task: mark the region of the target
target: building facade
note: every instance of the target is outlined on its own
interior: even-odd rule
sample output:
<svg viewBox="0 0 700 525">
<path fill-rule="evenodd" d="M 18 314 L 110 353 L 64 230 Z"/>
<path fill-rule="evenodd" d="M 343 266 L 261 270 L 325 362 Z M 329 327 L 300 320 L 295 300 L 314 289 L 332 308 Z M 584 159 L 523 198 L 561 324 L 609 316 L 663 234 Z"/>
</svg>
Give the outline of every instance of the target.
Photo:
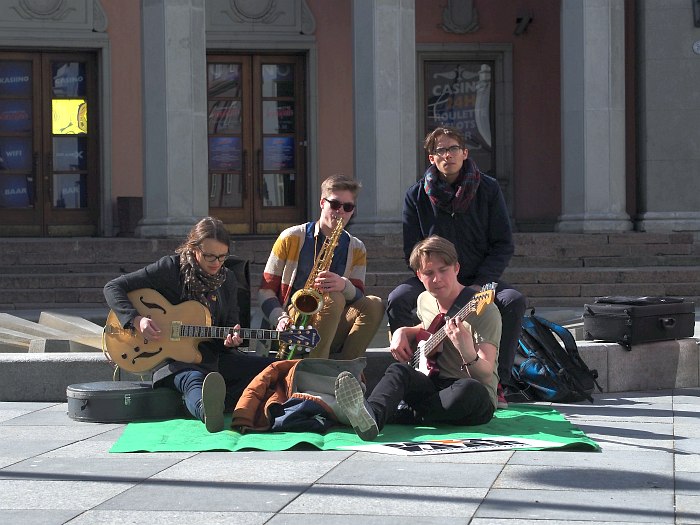
<svg viewBox="0 0 700 525">
<path fill-rule="evenodd" d="M 404 190 L 422 174 L 428 162 L 420 140 L 434 125 L 451 124 L 465 132 L 471 155 L 483 171 L 499 180 L 517 231 L 603 232 L 608 231 L 700 231 L 700 36 L 700 6 L 687 0 L 505 0 L 500 2 L 407 0 L 7 0 L 0 5 L 0 236 L 115 236 L 170 237 L 183 235 L 199 217 L 210 214 L 220 217 L 235 235 L 268 235 L 317 215 L 320 181 L 334 172 L 351 173 L 364 184 L 352 229 L 369 233 L 399 233 Z"/>
</svg>

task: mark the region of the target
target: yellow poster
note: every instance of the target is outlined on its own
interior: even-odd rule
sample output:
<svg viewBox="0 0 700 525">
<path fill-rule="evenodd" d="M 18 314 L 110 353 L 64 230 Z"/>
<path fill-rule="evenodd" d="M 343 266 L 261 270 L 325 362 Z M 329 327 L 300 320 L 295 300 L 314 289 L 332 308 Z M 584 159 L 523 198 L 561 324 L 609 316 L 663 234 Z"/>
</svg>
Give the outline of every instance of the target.
<svg viewBox="0 0 700 525">
<path fill-rule="evenodd" d="M 87 107 L 85 99 L 53 99 L 52 104 L 53 121 L 52 126 L 52 134 L 57 135 L 87 134 Z"/>
</svg>

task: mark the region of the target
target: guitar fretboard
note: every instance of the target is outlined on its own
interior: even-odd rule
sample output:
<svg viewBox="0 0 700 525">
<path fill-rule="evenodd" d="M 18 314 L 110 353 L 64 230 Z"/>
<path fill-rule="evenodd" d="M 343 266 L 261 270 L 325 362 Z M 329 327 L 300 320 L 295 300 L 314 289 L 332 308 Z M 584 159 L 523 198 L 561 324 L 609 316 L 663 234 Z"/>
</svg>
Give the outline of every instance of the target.
<svg viewBox="0 0 700 525">
<path fill-rule="evenodd" d="M 453 317 L 459 317 L 463 320 L 469 315 L 478 309 L 482 302 L 488 304 L 492 301 L 490 300 L 497 283 L 490 283 L 483 286 L 480 292 L 479 292 Z M 427 356 L 431 355 L 433 351 L 443 340 L 446 336 L 444 325 L 439 329 L 424 343 L 422 349 L 423 355 Z"/>
<path fill-rule="evenodd" d="M 237 330 L 231 327 L 201 326 L 193 325 L 180 325 L 180 337 L 207 338 L 211 338 L 224 339 L 235 331 L 237 331 L 242 339 L 265 340 L 279 340 L 279 336 L 280 332 L 273 330 L 257 329 L 241 328 Z"/>
</svg>

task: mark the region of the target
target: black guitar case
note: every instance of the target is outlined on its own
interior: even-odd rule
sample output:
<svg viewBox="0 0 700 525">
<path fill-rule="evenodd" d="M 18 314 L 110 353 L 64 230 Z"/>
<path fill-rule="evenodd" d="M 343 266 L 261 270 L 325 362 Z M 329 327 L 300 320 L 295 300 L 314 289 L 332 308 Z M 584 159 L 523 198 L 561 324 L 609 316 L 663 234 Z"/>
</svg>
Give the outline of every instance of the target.
<svg viewBox="0 0 700 525">
<path fill-rule="evenodd" d="M 583 319 L 584 323 L 584 339 L 589 340 L 598 340 L 616 342 L 628 349 L 635 344 L 692 337 L 694 333 L 695 315 L 695 303 L 685 302 L 683 298 L 667 297 L 631 297 L 611 296 L 598 298 L 595 303 L 584 305 Z"/>
<path fill-rule="evenodd" d="M 189 417 L 180 393 L 168 388 L 152 388 L 151 382 L 121 381 L 103 381 L 70 385 L 66 390 L 69 417 L 75 420 L 90 422 L 111 423 L 122 423 L 135 421 L 172 419 Z"/>
</svg>

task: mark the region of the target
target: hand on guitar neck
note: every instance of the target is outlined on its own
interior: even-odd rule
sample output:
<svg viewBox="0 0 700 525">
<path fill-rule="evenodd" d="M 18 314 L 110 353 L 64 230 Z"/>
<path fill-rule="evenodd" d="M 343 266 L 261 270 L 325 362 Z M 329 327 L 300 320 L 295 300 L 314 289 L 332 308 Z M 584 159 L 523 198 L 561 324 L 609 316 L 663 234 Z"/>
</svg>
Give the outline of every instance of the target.
<svg viewBox="0 0 700 525">
<path fill-rule="evenodd" d="M 159 341 L 161 337 L 161 331 L 156 321 L 148 317 L 142 316 L 136 316 L 133 321 L 132 324 L 146 339 L 154 341 Z M 232 332 L 227 334 L 223 342 L 224 346 L 229 347 L 238 347 L 244 341 L 240 334 L 240 324 L 236 324 L 233 328 Z"/>
</svg>

